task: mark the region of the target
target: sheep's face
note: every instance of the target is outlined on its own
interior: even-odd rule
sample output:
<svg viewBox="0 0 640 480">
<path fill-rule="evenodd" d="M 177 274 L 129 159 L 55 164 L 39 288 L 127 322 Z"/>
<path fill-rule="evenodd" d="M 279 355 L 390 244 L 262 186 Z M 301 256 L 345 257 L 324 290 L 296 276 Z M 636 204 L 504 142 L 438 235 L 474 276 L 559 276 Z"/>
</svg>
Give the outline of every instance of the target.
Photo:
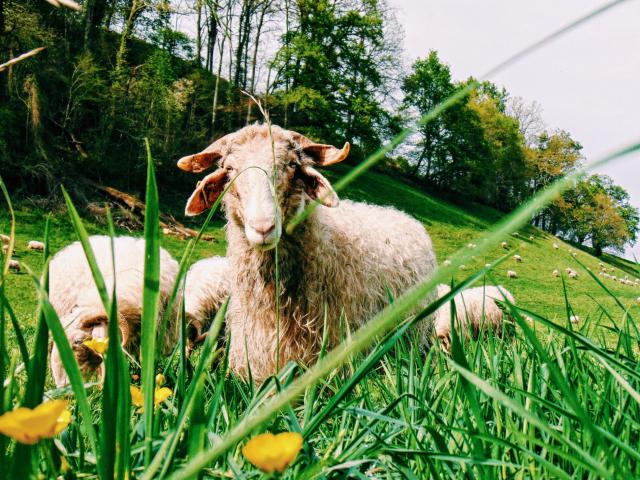
<svg viewBox="0 0 640 480">
<path fill-rule="evenodd" d="M 186 171 L 201 172 L 217 161 L 219 168 L 199 182 L 187 204 L 186 215 L 197 215 L 209 209 L 224 190 L 229 189 L 223 200 L 228 220 L 243 228 L 247 242 L 256 249 L 267 250 L 275 247 L 282 233 L 282 226 L 304 207 L 309 200 L 317 200 L 325 206 L 332 207 L 338 205 L 338 199 L 327 179 L 312 167 L 316 164 L 327 165 L 343 160 L 349 152 L 348 143 L 342 150 L 329 145 L 316 144 L 299 134 L 273 126 L 270 137 L 268 126 L 252 125 L 220 139 L 201 153 L 185 157 L 178 162 L 178 166 Z"/>
</svg>

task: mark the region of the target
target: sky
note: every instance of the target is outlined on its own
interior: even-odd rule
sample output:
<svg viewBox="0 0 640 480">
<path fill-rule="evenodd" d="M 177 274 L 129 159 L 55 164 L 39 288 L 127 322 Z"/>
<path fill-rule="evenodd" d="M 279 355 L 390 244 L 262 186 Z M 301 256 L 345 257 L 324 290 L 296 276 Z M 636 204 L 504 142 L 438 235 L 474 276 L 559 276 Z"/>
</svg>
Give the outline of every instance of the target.
<svg viewBox="0 0 640 480">
<path fill-rule="evenodd" d="M 512 95 L 540 103 L 543 109 L 542 115 L 549 128 L 566 130 L 583 145 L 587 163 L 620 147 L 640 141 L 640 0 L 627 0 L 509 67 L 488 80 L 506 88 Z M 462 80 L 472 75 L 477 77 L 522 48 L 608 2 L 598 0 L 389 0 L 405 33 L 405 57 L 408 64 L 416 58 L 426 56 L 430 50 L 437 50 L 442 61 L 449 63 L 454 79 Z M 605 166 L 596 172 L 609 175 L 629 192 L 635 206 L 640 207 L 640 152 Z M 640 242 L 633 248 L 627 249 L 626 256 L 640 258 Z"/>
</svg>

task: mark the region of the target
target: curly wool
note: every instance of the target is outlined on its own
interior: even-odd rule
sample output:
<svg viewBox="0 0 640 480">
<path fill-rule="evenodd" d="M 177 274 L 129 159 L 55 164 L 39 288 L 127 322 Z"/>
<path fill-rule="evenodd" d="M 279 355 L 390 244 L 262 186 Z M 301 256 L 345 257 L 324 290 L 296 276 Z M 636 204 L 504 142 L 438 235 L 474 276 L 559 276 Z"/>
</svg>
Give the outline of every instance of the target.
<svg viewBox="0 0 640 480">
<path fill-rule="evenodd" d="M 194 263 L 190 268 L 186 276 L 184 294 L 184 301 L 186 318 L 189 326 L 189 337 L 191 341 L 197 343 L 200 338 L 207 330 L 213 317 L 229 294 L 230 290 L 230 266 L 227 258 L 216 256 L 207 258 Z"/>
<path fill-rule="evenodd" d="M 496 301 L 502 301 L 507 300 L 511 303 L 515 303 L 513 295 L 502 286 L 484 286 L 467 289 L 459 293 L 453 298 L 456 312 L 455 320 L 458 330 L 464 337 L 468 338 L 471 332 L 474 338 L 478 338 L 481 330 L 491 330 L 499 334 L 502 330 L 503 311 Z M 435 332 L 444 347 L 449 350 L 451 338 L 451 305 L 450 301 L 438 309 L 435 320 Z M 438 298 L 448 294 L 451 290 L 448 285 L 440 284 L 437 288 Z"/>
<path fill-rule="evenodd" d="M 104 309 L 81 244 L 76 242 L 59 251 L 51 260 L 49 268 L 49 298 L 60 319 L 82 369 L 87 372 L 93 372 L 101 363 L 101 358 L 81 343 L 92 336 L 106 338 L 107 315 Z M 89 240 L 108 292 L 112 292 L 115 279 L 120 332 L 125 348 L 134 355 L 138 351 L 139 341 L 144 275 L 145 239 L 122 236 L 114 239 L 115 273 L 112 265 L 111 238 L 106 236 L 91 236 Z M 173 288 L 178 271 L 178 264 L 166 250 L 160 249 L 160 319 Z M 65 386 L 68 380 L 60 359 L 58 350 L 54 344 L 51 357 L 51 368 L 56 386 Z M 164 337 L 161 341 L 165 351 L 175 345 L 178 333 L 174 315 L 172 315 Z"/>
<path fill-rule="evenodd" d="M 345 334 L 347 325 L 340 324 L 343 317 L 352 331 L 388 304 L 389 292 L 396 298 L 436 269 L 436 262 L 430 238 L 420 223 L 398 210 L 343 200 L 337 208 L 319 207 L 291 236 L 284 234 L 279 243 L 280 291 L 280 367 L 292 359 L 308 365 L 316 359 L 323 336 L 325 314 L 329 346 L 337 344 Z M 229 361 L 233 369 L 241 374 L 247 375 L 247 359 L 253 377 L 260 380 L 274 373 L 278 327 L 276 316 L 274 270 L 274 251 L 263 252 L 253 249 L 246 241 L 242 229 L 230 222 L 227 227 L 229 245 L 228 254 L 234 273 L 231 299 L 226 321 L 231 334 Z"/>
</svg>

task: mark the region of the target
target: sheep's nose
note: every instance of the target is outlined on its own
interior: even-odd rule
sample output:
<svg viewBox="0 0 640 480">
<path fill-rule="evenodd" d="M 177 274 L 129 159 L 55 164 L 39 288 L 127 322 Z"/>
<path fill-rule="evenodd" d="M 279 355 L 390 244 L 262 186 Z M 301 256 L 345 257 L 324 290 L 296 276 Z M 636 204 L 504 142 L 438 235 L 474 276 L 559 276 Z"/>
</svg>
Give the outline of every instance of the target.
<svg viewBox="0 0 640 480">
<path fill-rule="evenodd" d="M 270 220 L 260 220 L 256 221 L 249 222 L 250 227 L 256 232 L 261 235 L 265 237 L 269 236 L 273 232 L 275 228 L 275 223 Z"/>
</svg>

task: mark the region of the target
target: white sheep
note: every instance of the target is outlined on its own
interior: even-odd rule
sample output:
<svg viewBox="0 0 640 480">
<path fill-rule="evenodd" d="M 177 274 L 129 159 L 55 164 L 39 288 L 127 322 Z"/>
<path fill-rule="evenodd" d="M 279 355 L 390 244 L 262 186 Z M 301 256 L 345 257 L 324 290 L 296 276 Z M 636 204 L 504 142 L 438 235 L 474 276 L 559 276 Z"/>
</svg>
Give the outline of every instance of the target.
<svg viewBox="0 0 640 480">
<path fill-rule="evenodd" d="M 27 249 L 29 250 L 40 251 L 44 251 L 45 246 L 43 242 L 38 241 L 34 240 L 30 240 L 27 245 Z"/>
<path fill-rule="evenodd" d="M 572 270 L 568 274 L 569 277 L 576 280 L 578 279 L 578 273 Z"/>
<path fill-rule="evenodd" d="M 0 240 L 2 244 L 9 244 L 10 242 L 10 237 L 4 234 L 0 234 Z"/>
<path fill-rule="evenodd" d="M 463 264 L 459 266 L 459 269 L 464 271 L 465 270 L 467 269 L 466 265 Z"/>
<path fill-rule="evenodd" d="M 516 272 L 512 270 L 508 270 L 507 273 L 507 277 L 510 278 L 514 278 L 512 279 L 518 278 L 517 272 Z"/>
<path fill-rule="evenodd" d="M 502 243 L 501 241 L 501 247 L 504 249 L 508 249 L 509 247 L 507 243 L 508 242 L 503 241 Z"/>
<path fill-rule="evenodd" d="M 9 262 L 9 269 L 17 273 L 18 273 L 21 271 L 21 267 L 19 262 L 16 260 L 11 259 Z"/>
<path fill-rule="evenodd" d="M 555 277 L 559 277 L 560 275 L 559 271 L 558 269 L 554 269 L 552 273 L 553 276 Z"/>
<path fill-rule="evenodd" d="M 474 243 L 469 243 L 468 246 L 468 248 L 472 249 L 476 248 L 476 244 Z"/>
<path fill-rule="evenodd" d="M 579 323 L 580 319 L 580 317 L 576 315 L 571 315 L 570 318 L 570 322 L 574 324 L 575 324 Z"/>
<path fill-rule="evenodd" d="M 446 259 L 443 263 L 444 266 L 449 266 L 453 263 L 448 259 Z"/>
<path fill-rule="evenodd" d="M 522 263 L 522 257 L 519 255 L 514 255 L 513 258 L 517 263 Z"/>
<path fill-rule="evenodd" d="M 503 311 L 496 301 L 507 301 L 513 304 L 515 303 L 513 295 L 501 286 L 484 286 L 465 290 L 455 295 L 453 299 L 455 305 L 456 317 L 452 320 L 456 321 L 457 332 L 464 338 L 469 338 L 470 334 L 477 339 L 481 331 L 493 330 L 499 336 L 502 332 Z M 451 332 L 451 300 L 437 310 L 435 322 L 435 332 L 442 345 L 446 350 L 450 350 Z M 438 297 L 442 297 L 451 291 L 448 285 L 440 284 L 437 288 Z"/>
<path fill-rule="evenodd" d="M 519 234 L 518 232 L 514 232 L 512 235 L 517 238 L 518 236 L 519 238 Z"/>
<path fill-rule="evenodd" d="M 559 249 L 559 245 L 557 243 L 553 243 L 553 248 L 555 249 Z"/>
<path fill-rule="evenodd" d="M 255 124 L 223 137 L 200 153 L 181 158 L 177 166 L 186 171 L 201 172 L 217 163 L 219 168 L 199 182 L 187 203 L 186 214 L 196 215 L 209 209 L 233 178 L 237 178 L 223 199 L 227 220 L 228 257 L 231 268 L 231 294 L 225 323 L 230 333 L 229 364 L 233 371 L 246 376 L 250 366 L 253 379 L 261 382 L 290 360 L 309 365 L 316 360 L 321 346 L 325 324 L 329 346 L 337 345 L 345 328 L 341 323 L 345 320 L 353 331 L 389 303 L 389 293 L 396 298 L 436 270 L 436 261 L 431 239 L 420 222 L 396 209 L 349 201 L 340 202 L 329 181 L 313 167 L 339 163 L 348 156 L 349 144 L 340 149 L 329 145 L 317 144 L 298 133 L 271 126 L 272 139 L 267 126 Z M 320 202 L 295 229 L 283 229 L 313 200 Z M 428 318 L 419 325 L 420 333 L 425 339 L 433 321 Z M 274 247 L 278 244 L 279 284 L 275 282 L 275 265 Z M 274 195 L 271 182 L 276 165 L 278 174 Z M 280 310 L 276 316 L 276 292 L 279 292 Z M 434 292 L 424 298 L 426 304 L 436 296 Z"/>
<path fill-rule="evenodd" d="M 211 322 L 230 291 L 230 267 L 227 258 L 216 256 L 200 260 L 192 265 L 186 275 L 184 294 L 184 302 L 190 348 L 200 343 L 204 338 Z"/>
<path fill-rule="evenodd" d="M 639 296 L 636 300 L 638 301 L 636 302 L 640 304 L 640 297 Z"/>
<path fill-rule="evenodd" d="M 529 235 L 529 240 L 532 241 L 534 241 L 534 237 L 532 234 L 530 237 Z"/>
<path fill-rule="evenodd" d="M 87 339 L 107 337 L 107 317 L 82 247 L 78 241 L 59 251 L 51 260 L 49 268 L 49 298 L 59 317 L 82 370 L 90 374 L 102 366 L 102 357 L 82 343 Z M 108 236 L 92 236 L 89 240 L 95 255 L 98 267 L 102 273 L 108 292 L 112 292 L 115 276 L 119 327 L 123 346 L 131 353 L 135 353 L 139 346 L 139 341 L 144 273 L 145 244 L 144 239 L 129 237 L 118 237 L 114 239 L 115 262 L 115 275 L 112 267 L 111 240 Z M 160 318 L 172 290 L 178 270 L 178 263 L 162 248 L 160 254 Z M 58 387 L 67 385 L 68 379 L 55 344 L 51 353 L 51 367 L 54 380 Z M 166 351 L 175 345 L 178 333 L 173 315 L 164 338 L 156 340 Z"/>
</svg>

